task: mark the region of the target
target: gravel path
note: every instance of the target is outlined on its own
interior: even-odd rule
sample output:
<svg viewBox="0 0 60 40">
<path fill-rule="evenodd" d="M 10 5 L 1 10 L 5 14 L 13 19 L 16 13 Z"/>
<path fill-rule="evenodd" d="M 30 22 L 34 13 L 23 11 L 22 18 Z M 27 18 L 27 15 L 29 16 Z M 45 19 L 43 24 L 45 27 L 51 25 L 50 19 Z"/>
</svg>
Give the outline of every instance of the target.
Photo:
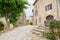
<svg viewBox="0 0 60 40">
<path fill-rule="evenodd" d="M 31 32 L 33 28 L 34 30 L 35 26 L 21 26 L 23 27 L 19 27 L 17 28 L 12 30 L 2 34 L 0 37 L 0 40 L 31 40 L 32 36 L 32 33 Z"/>
</svg>

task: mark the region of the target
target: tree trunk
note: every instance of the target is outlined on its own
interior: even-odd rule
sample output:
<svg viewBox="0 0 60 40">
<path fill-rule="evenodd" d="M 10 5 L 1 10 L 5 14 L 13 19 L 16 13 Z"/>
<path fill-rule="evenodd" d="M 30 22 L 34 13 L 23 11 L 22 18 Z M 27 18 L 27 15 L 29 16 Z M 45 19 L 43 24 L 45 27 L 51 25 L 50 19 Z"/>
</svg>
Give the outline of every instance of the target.
<svg viewBox="0 0 60 40">
<path fill-rule="evenodd" d="M 10 22 L 9 22 L 7 17 L 7 13 L 5 13 L 5 18 L 7 26 L 6 29 L 9 30 L 10 28 Z"/>
</svg>

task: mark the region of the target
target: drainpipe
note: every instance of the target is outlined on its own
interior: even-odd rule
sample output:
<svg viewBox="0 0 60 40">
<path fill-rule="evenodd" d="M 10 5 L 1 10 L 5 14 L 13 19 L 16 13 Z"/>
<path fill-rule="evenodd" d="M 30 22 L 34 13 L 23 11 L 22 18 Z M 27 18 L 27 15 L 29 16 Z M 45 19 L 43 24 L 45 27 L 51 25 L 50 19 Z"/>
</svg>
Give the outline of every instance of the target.
<svg viewBox="0 0 60 40">
<path fill-rule="evenodd" d="M 57 20 L 60 20 L 59 17 L 59 9 L 58 11 L 59 7 L 58 9 L 59 5 L 59 0 L 56 0 L 56 4 L 57 10 Z"/>
</svg>

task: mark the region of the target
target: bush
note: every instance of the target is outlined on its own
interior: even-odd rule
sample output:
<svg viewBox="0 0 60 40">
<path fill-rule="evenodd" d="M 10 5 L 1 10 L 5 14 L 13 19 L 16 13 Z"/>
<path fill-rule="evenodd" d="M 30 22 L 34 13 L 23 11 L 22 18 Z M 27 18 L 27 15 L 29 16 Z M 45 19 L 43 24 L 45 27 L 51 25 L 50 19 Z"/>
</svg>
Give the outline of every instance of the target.
<svg viewBox="0 0 60 40">
<path fill-rule="evenodd" d="M 4 24 L 1 20 L 0 23 L 0 31 L 4 30 Z"/>
<path fill-rule="evenodd" d="M 48 26 L 51 31 L 49 32 L 51 33 L 46 33 L 45 36 L 45 38 L 52 40 L 56 40 L 57 35 L 59 39 L 60 37 L 60 21 L 53 20 L 49 22 L 49 26 Z M 53 29 L 58 29 L 56 30 L 58 32 L 55 32 L 55 30 Z"/>
<path fill-rule="evenodd" d="M 31 23 L 30 21 L 30 25 L 33 25 L 32 21 Z"/>
<path fill-rule="evenodd" d="M 49 25 L 50 27 L 51 28 L 55 28 L 57 23 L 55 22 L 57 21 L 50 21 Z"/>
<path fill-rule="evenodd" d="M 52 40 L 56 40 L 55 34 L 51 33 L 46 33 L 45 36 L 45 38 Z"/>
</svg>

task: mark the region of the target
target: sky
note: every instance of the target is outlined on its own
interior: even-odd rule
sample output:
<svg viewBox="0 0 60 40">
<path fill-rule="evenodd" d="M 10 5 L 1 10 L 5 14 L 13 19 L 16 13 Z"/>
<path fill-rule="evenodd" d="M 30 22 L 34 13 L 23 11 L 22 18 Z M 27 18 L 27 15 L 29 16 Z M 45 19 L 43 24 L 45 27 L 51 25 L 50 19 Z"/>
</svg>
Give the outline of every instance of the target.
<svg viewBox="0 0 60 40">
<path fill-rule="evenodd" d="M 28 17 L 33 15 L 32 11 L 33 7 L 32 4 L 33 4 L 35 0 L 28 0 L 28 3 L 32 5 L 27 7 L 29 8 L 26 10 L 25 11 L 27 18 L 28 19 L 30 18 Z"/>
</svg>

